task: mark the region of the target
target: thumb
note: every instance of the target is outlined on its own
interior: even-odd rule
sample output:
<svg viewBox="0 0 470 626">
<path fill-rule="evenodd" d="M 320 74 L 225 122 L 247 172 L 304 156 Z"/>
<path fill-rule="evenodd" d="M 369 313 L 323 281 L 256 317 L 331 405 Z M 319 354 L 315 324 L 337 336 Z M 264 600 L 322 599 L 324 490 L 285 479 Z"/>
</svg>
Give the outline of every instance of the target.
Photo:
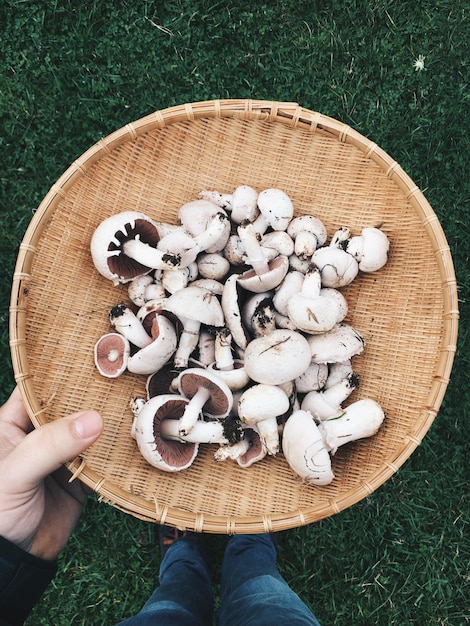
<svg viewBox="0 0 470 626">
<path fill-rule="evenodd" d="M 103 419 L 97 411 L 82 411 L 44 425 L 28 434 L 21 442 L 8 456 L 5 460 L 10 470 L 11 485 L 15 484 L 21 491 L 33 488 L 49 475 L 55 471 L 66 462 L 71 460 L 83 452 L 99 438 L 103 428 Z"/>
</svg>

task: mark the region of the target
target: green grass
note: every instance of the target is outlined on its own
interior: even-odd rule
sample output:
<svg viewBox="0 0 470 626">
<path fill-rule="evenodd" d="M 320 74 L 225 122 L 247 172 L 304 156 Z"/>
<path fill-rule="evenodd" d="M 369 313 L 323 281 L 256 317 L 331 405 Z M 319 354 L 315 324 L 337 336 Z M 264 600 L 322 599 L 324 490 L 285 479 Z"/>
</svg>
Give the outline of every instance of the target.
<svg viewBox="0 0 470 626">
<path fill-rule="evenodd" d="M 280 545 L 280 569 L 296 592 L 311 606 L 323 624 L 387 625 L 424 624 L 460 626 L 469 622 L 468 457 L 470 395 L 468 389 L 469 346 L 468 333 L 470 195 L 468 170 L 469 140 L 469 53 L 470 29 L 468 5 L 460 0 L 441 0 L 412 2 L 369 0 L 318 2 L 308 0 L 233 3 L 201 0 L 147 1 L 4 0 L 1 5 L 0 108 L 2 167 L 0 173 L 0 336 L 1 347 L 0 400 L 4 400 L 14 385 L 8 345 L 8 301 L 17 248 L 35 208 L 63 171 L 94 142 L 129 122 L 173 104 L 216 98 L 254 98 L 294 101 L 345 122 L 372 139 L 400 163 L 426 195 L 443 225 L 454 258 L 461 304 L 460 335 L 452 378 L 441 411 L 424 441 L 401 470 L 380 489 L 350 509 L 317 524 L 285 532 Z M 31 625 L 111 624 L 138 610 L 156 583 L 158 560 L 152 525 L 136 520 L 92 499 L 60 563 L 60 572 L 27 623 Z M 419 54 L 425 55 L 425 69 L 417 73 L 412 64 Z M 213 537 L 215 552 L 222 555 L 225 537 Z"/>
</svg>

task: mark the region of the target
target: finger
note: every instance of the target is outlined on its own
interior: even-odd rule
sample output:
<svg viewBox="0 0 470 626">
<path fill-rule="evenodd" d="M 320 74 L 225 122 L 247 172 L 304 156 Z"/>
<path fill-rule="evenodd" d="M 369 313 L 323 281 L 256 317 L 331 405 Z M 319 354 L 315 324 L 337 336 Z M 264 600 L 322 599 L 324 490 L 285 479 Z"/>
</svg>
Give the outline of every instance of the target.
<svg viewBox="0 0 470 626">
<path fill-rule="evenodd" d="M 83 411 L 47 424 L 31 432 L 4 460 L 5 465 L 1 470 L 6 472 L 9 477 L 11 490 L 27 490 L 33 488 L 47 476 L 55 471 L 65 463 L 73 459 L 86 450 L 101 434 L 103 427 L 103 421 L 99 413 L 95 411 Z"/>
<path fill-rule="evenodd" d="M 31 431 L 32 425 L 30 419 L 24 405 L 18 386 L 16 386 L 6 402 L 0 409 L 0 420 L 16 425 L 24 431 L 27 432 Z"/>
</svg>

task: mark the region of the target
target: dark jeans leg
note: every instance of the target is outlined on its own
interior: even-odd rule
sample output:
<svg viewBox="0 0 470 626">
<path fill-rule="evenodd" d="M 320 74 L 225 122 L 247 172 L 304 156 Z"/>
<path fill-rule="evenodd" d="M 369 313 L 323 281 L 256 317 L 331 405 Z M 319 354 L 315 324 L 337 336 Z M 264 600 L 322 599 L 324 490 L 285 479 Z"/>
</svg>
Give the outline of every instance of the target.
<svg viewBox="0 0 470 626">
<path fill-rule="evenodd" d="M 142 609 L 139 614 L 122 622 L 120 626 L 208 626 L 212 625 L 213 613 L 213 595 L 211 573 L 206 554 L 202 542 L 190 536 L 176 540 L 166 553 L 162 561 L 160 569 L 160 583 Z"/>
<path fill-rule="evenodd" d="M 218 620 L 219 626 L 319 626 L 318 621 L 307 607 L 290 588 L 279 572 L 276 563 L 276 549 L 268 535 L 236 535 L 230 539 L 225 554 L 222 569 L 221 592 L 221 604 Z"/>
</svg>

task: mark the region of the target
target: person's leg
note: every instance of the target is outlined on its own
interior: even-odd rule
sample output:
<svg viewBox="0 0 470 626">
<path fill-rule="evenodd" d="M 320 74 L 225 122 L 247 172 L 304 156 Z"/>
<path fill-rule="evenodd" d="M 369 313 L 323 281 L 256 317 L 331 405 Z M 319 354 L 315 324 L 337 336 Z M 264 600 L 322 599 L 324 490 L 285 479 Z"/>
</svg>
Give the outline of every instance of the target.
<svg viewBox="0 0 470 626">
<path fill-rule="evenodd" d="M 295 626 L 299 625 L 319 626 L 318 621 L 307 607 L 290 588 L 279 572 L 276 563 L 276 548 L 269 534 L 260 535 L 236 535 L 230 539 L 225 552 L 222 568 L 221 591 L 221 603 L 218 619 L 219 626 L 273 626 Z"/>
<path fill-rule="evenodd" d="M 161 562 L 159 579 L 160 583 L 142 609 L 140 613 L 122 622 L 119 626 L 144 626 L 148 625 L 171 626 L 212 626 L 213 612 L 213 596 L 210 561 L 203 536 L 192 533 L 175 539 L 165 552 Z"/>
</svg>

